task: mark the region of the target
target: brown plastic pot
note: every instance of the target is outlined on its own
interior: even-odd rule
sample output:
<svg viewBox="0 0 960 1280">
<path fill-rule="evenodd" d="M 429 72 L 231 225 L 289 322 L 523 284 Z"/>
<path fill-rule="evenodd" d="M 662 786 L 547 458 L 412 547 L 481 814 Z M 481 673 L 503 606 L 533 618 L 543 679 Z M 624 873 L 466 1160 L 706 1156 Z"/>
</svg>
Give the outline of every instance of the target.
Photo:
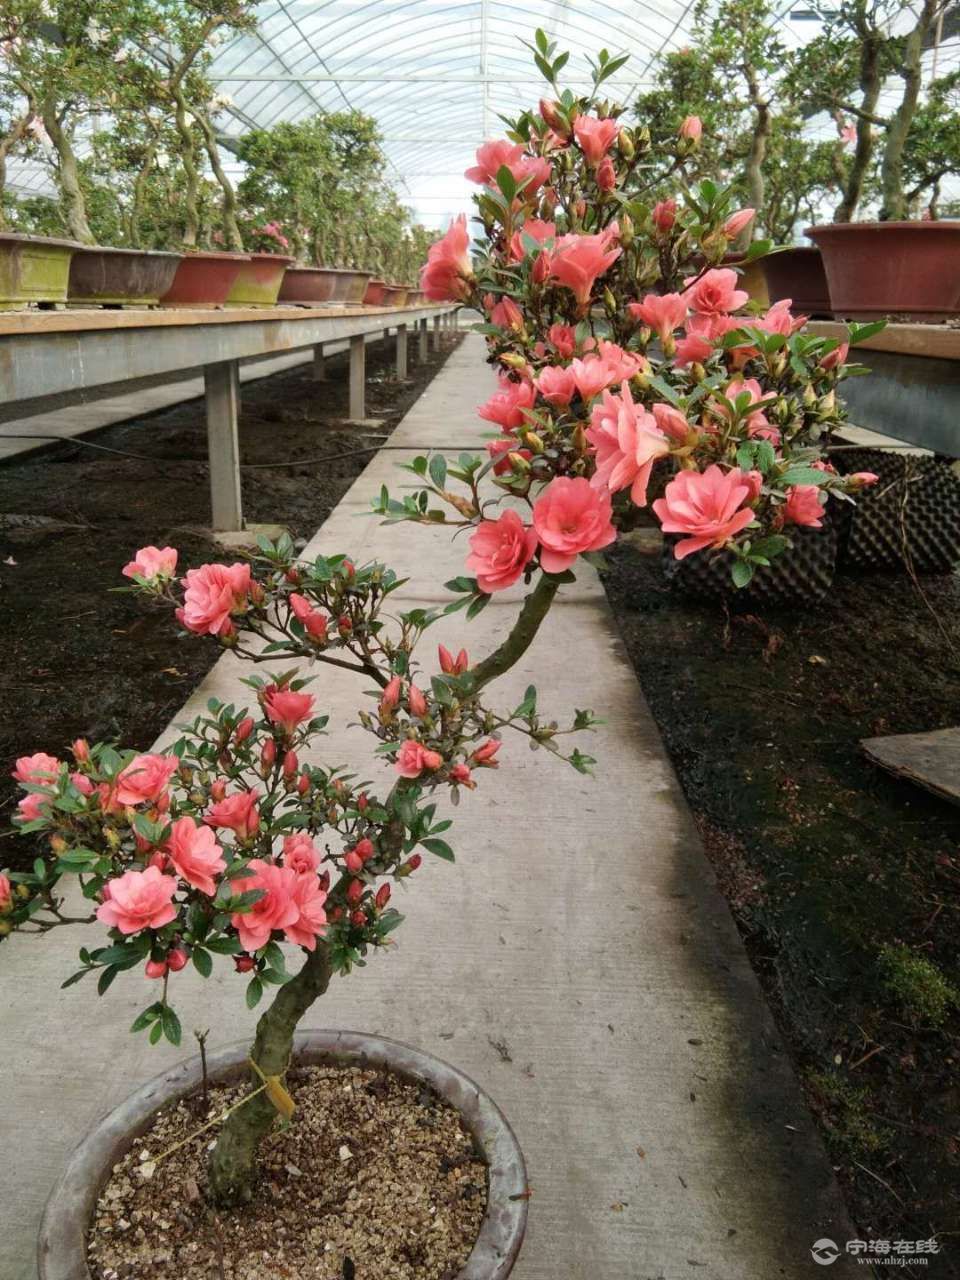
<svg viewBox="0 0 960 1280">
<path fill-rule="evenodd" d="M 293 1062 L 297 1065 L 344 1065 L 382 1068 L 420 1084 L 426 1084 L 459 1112 L 488 1168 L 488 1203 L 477 1242 L 456 1280 L 506 1280 L 518 1257 L 526 1228 L 528 1191 L 525 1165 L 516 1137 L 502 1113 L 478 1085 L 454 1067 L 423 1052 L 393 1040 L 351 1032 L 320 1030 L 299 1032 L 295 1035 Z M 197 1091 L 203 1078 L 199 1054 L 151 1080 L 101 1120 L 72 1153 L 65 1170 L 45 1205 L 38 1242 L 38 1280 L 93 1280 L 86 1261 L 86 1234 L 100 1194 L 115 1165 L 150 1124 L 156 1112 Z M 208 1076 L 221 1081 L 248 1080 L 248 1040 L 233 1043 L 208 1059 Z"/>
<path fill-rule="evenodd" d="M 278 301 L 308 306 L 335 303 L 362 303 L 371 273 L 344 268 L 294 266 L 287 269 L 279 295 Z"/>
<path fill-rule="evenodd" d="M 0 310 L 20 310 L 32 303 L 47 305 L 66 302 L 71 256 L 80 246 L 74 241 L 8 232 L 0 232 Z"/>
<path fill-rule="evenodd" d="M 385 281 L 381 279 L 370 279 L 365 290 L 363 301 L 365 305 L 383 305 L 385 291 L 387 286 Z"/>
<path fill-rule="evenodd" d="M 99 305 L 112 306 L 135 305 L 158 305 L 161 297 L 169 291 L 182 255 L 172 253 L 99 246 L 79 246 L 75 251 L 70 264 L 68 300 L 71 305 Z"/>
<path fill-rule="evenodd" d="M 796 246 L 764 257 L 760 260 L 771 304 L 786 299 L 791 299 L 791 311 L 794 315 L 831 316 L 830 296 L 820 250 L 812 246 Z"/>
<path fill-rule="evenodd" d="M 253 253 L 240 263 L 239 271 L 224 303 L 228 307 L 273 307 L 276 303 L 286 270 L 295 260 L 290 256 L 267 253 Z"/>
<path fill-rule="evenodd" d="M 161 305 L 167 307 L 185 307 L 208 308 L 223 306 L 238 276 L 241 264 L 249 259 L 247 254 L 202 251 L 185 253 L 178 265 L 170 288 L 160 299 Z"/>
<path fill-rule="evenodd" d="M 867 320 L 888 316 L 922 322 L 943 322 L 960 314 L 960 221 L 895 221 L 887 222 L 837 223 L 808 228 L 805 233 L 821 247 L 833 314 L 840 318 Z"/>
</svg>

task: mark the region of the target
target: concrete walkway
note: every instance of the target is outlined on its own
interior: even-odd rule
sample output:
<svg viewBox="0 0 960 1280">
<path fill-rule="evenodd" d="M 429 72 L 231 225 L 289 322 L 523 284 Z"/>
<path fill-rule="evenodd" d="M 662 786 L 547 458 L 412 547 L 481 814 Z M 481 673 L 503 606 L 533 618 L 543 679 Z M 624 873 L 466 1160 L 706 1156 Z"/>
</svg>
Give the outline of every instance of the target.
<svg viewBox="0 0 960 1280">
<path fill-rule="evenodd" d="M 407 915 L 397 950 L 335 986 L 310 1017 L 310 1024 L 379 1032 L 415 1044 L 459 1065 L 490 1092 L 514 1124 L 527 1157 L 532 1193 L 529 1230 L 515 1280 L 790 1280 L 822 1274 L 809 1249 L 822 1236 L 842 1244 L 853 1235 L 787 1057 L 703 853 L 686 804 L 623 651 L 596 575 L 581 564 L 523 664 L 489 693 L 493 705 L 513 706 L 533 678 L 545 705 L 562 717 L 589 706 L 608 721 L 585 746 L 600 761 L 596 779 L 584 778 L 516 738 L 505 745 L 502 766 L 455 810 L 456 866 L 428 858 L 397 903 Z M 0 1242 L 2 1280 L 33 1280 L 32 1249 L 38 1215 L 68 1149 L 95 1118 L 179 1055 L 127 1034 L 129 1023 L 151 994 L 139 976 L 122 977 L 102 1001 L 88 984 L 58 990 L 89 930 L 61 930 L 45 940 L 15 938 L 1 948 L 3 1157 L 0 1161 Z M 467 545 L 430 528 L 386 527 L 360 516 L 381 483 L 403 486 L 395 454 L 376 457 L 306 550 L 381 558 L 411 576 L 404 602 L 435 602 L 438 583 L 461 572 Z M 399 427 L 393 443 L 477 439 L 476 406 L 492 387 L 479 338 L 470 335 Z M 185 1029 L 211 1027 L 211 1044 L 248 1034 L 255 1018 L 243 1008 L 241 981 L 221 967 L 207 984 L 188 969 L 175 980 Z M 509 593 L 468 624 L 454 614 L 432 638 L 481 656 L 503 635 L 515 613 L 517 594 Z M 363 682 L 327 667 L 314 686 L 336 726 L 354 718 Z M 367 734 L 337 728 L 323 746 L 323 759 L 374 773 Z M 211 694 L 244 701 L 238 662 L 224 658 L 177 719 L 200 709 Z M 853 1275 L 842 1258 L 828 1274 Z"/>
</svg>

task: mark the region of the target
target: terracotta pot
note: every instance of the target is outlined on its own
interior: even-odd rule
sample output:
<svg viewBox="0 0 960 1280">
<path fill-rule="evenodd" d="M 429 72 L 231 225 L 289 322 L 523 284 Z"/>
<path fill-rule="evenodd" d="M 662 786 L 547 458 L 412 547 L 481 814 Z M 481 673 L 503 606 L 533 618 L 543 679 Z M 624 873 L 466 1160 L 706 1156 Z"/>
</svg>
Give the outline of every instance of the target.
<svg viewBox="0 0 960 1280">
<path fill-rule="evenodd" d="M 254 253 L 247 256 L 245 261 L 241 262 L 238 274 L 227 296 L 225 305 L 229 307 L 270 307 L 276 304 L 286 269 L 295 260 L 290 256 L 267 253 Z"/>
<path fill-rule="evenodd" d="M 386 284 L 384 292 L 384 305 L 399 307 L 406 305 L 408 291 L 406 286 L 391 284 Z"/>
<path fill-rule="evenodd" d="M 71 257 L 80 246 L 73 241 L 0 231 L 0 310 L 19 310 L 32 303 L 49 305 L 66 301 Z"/>
<path fill-rule="evenodd" d="M 68 300 L 72 305 L 158 305 L 160 299 L 170 288 L 181 258 L 180 254 L 99 246 L 78 246 L 70 265 Z"/>
<path fill-rule="evenodd" d="M 960 314 L 960 221 L 900 221 L 892 222 L 837 223 L 808 228 L 805 233 L 821 247 L 833 312 L 836 317 L 866 320 L 889 316 L 911 321 L 942 322 Z"/>
<path fill-rule="evenodd" d="M 765 256 L 760 263 L 765 276 L 770 302 L 792 299 L 791 311 L 794 315 L 831 316 L 830 296 L 820 250 L 812 246 L 798 246 Z"/>
<path fill-rule="evenodd" d="M 371 279 L 367 284 L 363 300 L 365 305 L 383 305 L 385 291 L 387 286 L 385 281 L 380 279 Z"/>
<path fill-rule="evenodd" d="M 293 1060 L 296 1065 L 339 1064 L 362 1067 L 381 1067 L 417 1083 L 426 1084 L 458 1111 L 471 1134 L 488 1167 L 488 1206 L 475 1246 L 455 1280 L 506 1280 L 516 1261 L 524 1236 L 527 1214 L 527 1177 L 523 1157 L 513 1131 L 495 1104 L 473 1081 L 451 1065 L 399 1042 L 357 1033 L 321 1030 L 298 1032 L 295 1037 Z M 117 1162 L 149 1126 L 155 1112 L 198 1090 L 202 1077 L 200 1056 L 193 1057 L 154 1078 L 99 1122 L 72 1153 L 64 1173 L 48 1199 L 42 1219 L 38 1243 L 38 1280 L 93 1280 L 86 1262 L 85 1236 L 100 1193 Z M 247 1080 L 249 1041 L 243 1039 L 208 1058 L 209 1077 L 219 1080 Z"/>
<path fill-rule="evenodd" d="M 337 303 L 362 303 L 371 273 L 352 269 L 339 268 L 295 266 L 287 269 L 279 295 L 279 301 L 293 304 L 310 305 Z"/>
<path fill-rule="evenodd" d="M 185 253 L 177 267 L 171 287 L 161 298 L 161 306 L 206 308 L 223 306 L 238 276 L 241 264 L 249 259 L 247 254 L 202 251 Z"/>
</svg>

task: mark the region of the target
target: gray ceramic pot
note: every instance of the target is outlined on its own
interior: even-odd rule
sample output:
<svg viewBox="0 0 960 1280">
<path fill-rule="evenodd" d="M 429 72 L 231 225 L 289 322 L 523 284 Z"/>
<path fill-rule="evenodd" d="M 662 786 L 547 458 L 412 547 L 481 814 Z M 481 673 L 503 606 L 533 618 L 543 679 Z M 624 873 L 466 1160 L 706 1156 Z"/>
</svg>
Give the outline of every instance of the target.
<svg viewBox="0 0 960 1280">
<path fill-rule="evenodd" d="M 457 1280 L 506 1280 L 516 1262 L 525 1232 L 527 1212 L 525 1163 L 514 1133 L 496 1105 L 471 1079 L 449 1064 L 399 1042 L 359 1033 L 318 1030 L 296 1033 L 292 1064 L 379 1067 L 429 1087 L 459 1112 L 467 1129 L 472 1133 L 488 1167 L 488 1205 L 477 1242 Z M 196 1055 L 148 1082 L 100 1121 L 75 1149 L 44 1210 L 38 1243 L 38 1280 L 92 1280 L 86 1261 L 85 1235 L 101 1191 L 117 1162 L 150 1124 L 155 1112 L 194 1092 L 201 1083 L 201 1059 Z M 217 1080 L 247 1079 L 248 1039 L 230 1045 L 208 1059 L 208 1075 Z"/>
</svg>

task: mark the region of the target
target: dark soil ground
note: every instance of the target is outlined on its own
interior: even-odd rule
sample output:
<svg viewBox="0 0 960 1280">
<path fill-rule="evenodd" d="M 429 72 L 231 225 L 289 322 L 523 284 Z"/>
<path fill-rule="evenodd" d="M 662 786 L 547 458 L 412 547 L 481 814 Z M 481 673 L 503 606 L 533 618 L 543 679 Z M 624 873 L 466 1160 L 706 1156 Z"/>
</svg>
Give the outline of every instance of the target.
<svg viewBox="0 0 960 1280">
<path fill-rule="evenodd" d="M 960 810 L 875 768 L 860 753 L 860 738 L 960 724 L 960 577 L 925 579 L 924 589 L 943 631 L 906 576 L 840 576 L 828 602 L 803 612 L 726 616 L 721 608 L 684 600 L 667 587 L 646 531 L 628 538 L 608 555 L 607 592 L 635 668 L 697 819 L 710 857 L 796 1062 L 859 1231 L 866 1238 L 923 1239 L 937 1233 L 942 1252 L 922 1274 L 960 1276 L 960 1009 L 953 1001 L 960 986 Z"/>
<path fill-rule="evenodd" d="M 0 868 L 17 869 L 33 860 L 31 841 L 10 837 L 9 824 L 19 793 L 9 776 L 15 757 L 40 750 L 61 756 L 74 737 L 116 738 L 125 747 L 148 748 L 217 657 L 217 647 L 197 638 L 180 638 L 169 614 L 146 610 L 130 595 L 111 592 L 125 582 L 119 571 L 137 548 L 148 544 L 177 546 L 182 570 L 213 559 L 233 559 L 211 543 L 205 421 L 202 401 L 195 400 L 141 420 L 118 425 L 90 437 L 98 444 L 149 456 L 147 462 L 96 452 L 74 441 L 0 465 Z M 367 413 L 385 423 L 376 433 L 337 422 L 347 416 L 347 354 L 327 358 L 327 383 L 313 383 L 308 364 L 246 384 L 242 389 L 241 457 L 244 464 L 326 456 L 375 445 L 393 428 L 441 366 L 450 348 L 412 365 L 406 384 L 394 379 L 393 342 L 367 347 Z M 248 522 L 276 522 L 305 540 L 317 529 L 370 458 L 369 454 L 279 470 L 245 470 L 243 480 L 244 513 Z"/>
</svg>

